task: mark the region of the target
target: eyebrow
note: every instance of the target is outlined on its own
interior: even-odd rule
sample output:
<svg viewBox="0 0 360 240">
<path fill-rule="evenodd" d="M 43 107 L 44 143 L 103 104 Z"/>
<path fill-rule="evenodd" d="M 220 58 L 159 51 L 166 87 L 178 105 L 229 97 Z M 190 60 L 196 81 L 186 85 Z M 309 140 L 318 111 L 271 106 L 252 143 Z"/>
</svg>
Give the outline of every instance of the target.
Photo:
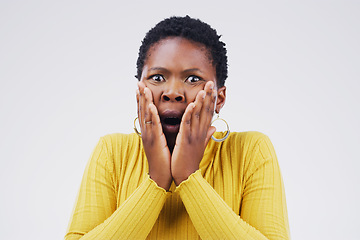
<svg viewBox="0 0 360 240">
<path fill-rule="evenodd" d="M 167 72 L 170 70 L 165 69 L 167 68 L 159 67 L 153 67 L 148 70 L 153 71 L 163 71 Z M 184 73 L 193 72 L 198 72 L 202 73 L 203 72 L 199 69 L 197 68 L 193 68 L 191 69 L 187 69 L 183 71 Z"/>
<path fill-rule="evenodd" d="M 155 71 L 160 71 L 158 70 L 163 71 L 169 71 L 167 69 L 160 67 L 153 67 L 148 70 Z"/>
<path fill-rule="evenodd" d="M 196 68 L 191 68 L 193 69 L 188 69 L 184 71 L 184 73 L 191 72 L 198 72 L 202 73 L 202 71 L 200 69 Z"/>
</svg>

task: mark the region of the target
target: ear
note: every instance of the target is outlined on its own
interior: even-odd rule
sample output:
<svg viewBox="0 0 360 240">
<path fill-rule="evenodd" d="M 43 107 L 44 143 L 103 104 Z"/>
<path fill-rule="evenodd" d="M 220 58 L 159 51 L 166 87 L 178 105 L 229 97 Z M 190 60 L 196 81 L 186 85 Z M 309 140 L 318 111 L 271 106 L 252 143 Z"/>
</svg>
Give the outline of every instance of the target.
<svg viewBox="0 0 360 240">
<path fill-rule="evenodd" d="M 226 97 L 226 87 L 224 86 L 220 88 L 217 91 L 217 96 L 218 94 L 216 102 L 215 112 L 219 114 L 219 113 L 221 109 L 225 103 Z"/>
</svg>

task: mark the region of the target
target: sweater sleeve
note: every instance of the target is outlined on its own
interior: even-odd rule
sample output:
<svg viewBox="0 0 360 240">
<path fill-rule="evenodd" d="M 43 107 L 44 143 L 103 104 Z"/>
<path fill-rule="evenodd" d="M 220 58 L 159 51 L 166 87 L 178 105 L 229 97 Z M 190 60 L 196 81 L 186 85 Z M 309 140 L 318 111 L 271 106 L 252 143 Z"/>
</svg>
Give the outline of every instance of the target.
<svg viewBox="0 0 360 240">
<path fill-rule="evenodd" d="M 194 173 L 186 180 L 180 184 L 176 190 L 179 194 L 198 233 L 202 239 L 245 239 L 249 240 L 282 239 L 290 239 L 288 224 L 285 198 L 283 185 L 276 156 L 270 141 L 266 136 L 253 148 L 250 166 L 245 175 L 242 200 L 240 208 L 240 216 L 235 213 L 204 178 L 199 170 Z"/>
<path fill-rule="evenodd" d="M 80 239 L 84 240 L 91 239 L 145 239 L 151 230 L 164 204 L 166 197 L 166 191 L 158 186 L 147 176 L 145 179 L 133 193 L 122 205 L 117 208 L 117 203 L 113 178 L 112 170 L 109 163 L 109 158 L 104 140 L 100 139 L 99 143 L 96 147 L 89 161 L 85 171 L 76 202 L 65 239 L 68 240 Z"/>
</svg>

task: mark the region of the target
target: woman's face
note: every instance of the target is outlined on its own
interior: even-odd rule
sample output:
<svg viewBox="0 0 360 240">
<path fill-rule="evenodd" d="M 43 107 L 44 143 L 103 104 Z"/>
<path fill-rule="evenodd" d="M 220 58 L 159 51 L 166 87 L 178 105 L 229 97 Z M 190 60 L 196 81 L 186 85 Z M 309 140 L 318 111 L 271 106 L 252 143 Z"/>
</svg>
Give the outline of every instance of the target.
<svg viewBox="0 0 360 240">
<path fill-rule="evenodd" d="M 218 89 L 216 83 L 216 70 L 211 61 L 212 60 L 205 46 L 199 43 L 196 43 L 180 37 L 169 37 L 156 43 L 149 49 L 142 73 L 141 77 L 141 81 L 152 91 L 154 103 L 157 108 L 165 135 L 177 134 L 182 116 L 188 104 L 194 101 L 197 94 L 200 90 L 204 89 L 206 82 L 210 81 L 214 82 L 214 86 L 218 93 L 215 110 L 219 112 L 225 101 L 226 96 L 225 92 L 226 88 L 222 87 Z"/>
</svg>

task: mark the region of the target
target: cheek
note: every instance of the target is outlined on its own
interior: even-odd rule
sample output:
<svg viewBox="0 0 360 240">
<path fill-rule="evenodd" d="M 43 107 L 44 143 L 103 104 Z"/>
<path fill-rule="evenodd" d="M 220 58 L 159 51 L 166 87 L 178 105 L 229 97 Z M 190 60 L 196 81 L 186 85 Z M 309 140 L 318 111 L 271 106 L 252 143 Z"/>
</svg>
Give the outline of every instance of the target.
<svg viewBox="0 0 360 240">
<path fill-rule="evenodd" d="M 195 89 L 197 90 L 193 89 L 191 90 L 186 92 L 186 96 L 187 102 L 188 104 L 195 101 L 196 97 L 198 93 L 201 89 L 201 88 L 199 89 Z"/>
<path fill-rule="evenodd" d="M 152 86 L 151 85 L 147 85 L 147 86 L 151 91 L 153 96 L 153 100 L 155 104 L 156 106 L 160 100 L 162 92 L 161 88 Z"/>
</svg>

